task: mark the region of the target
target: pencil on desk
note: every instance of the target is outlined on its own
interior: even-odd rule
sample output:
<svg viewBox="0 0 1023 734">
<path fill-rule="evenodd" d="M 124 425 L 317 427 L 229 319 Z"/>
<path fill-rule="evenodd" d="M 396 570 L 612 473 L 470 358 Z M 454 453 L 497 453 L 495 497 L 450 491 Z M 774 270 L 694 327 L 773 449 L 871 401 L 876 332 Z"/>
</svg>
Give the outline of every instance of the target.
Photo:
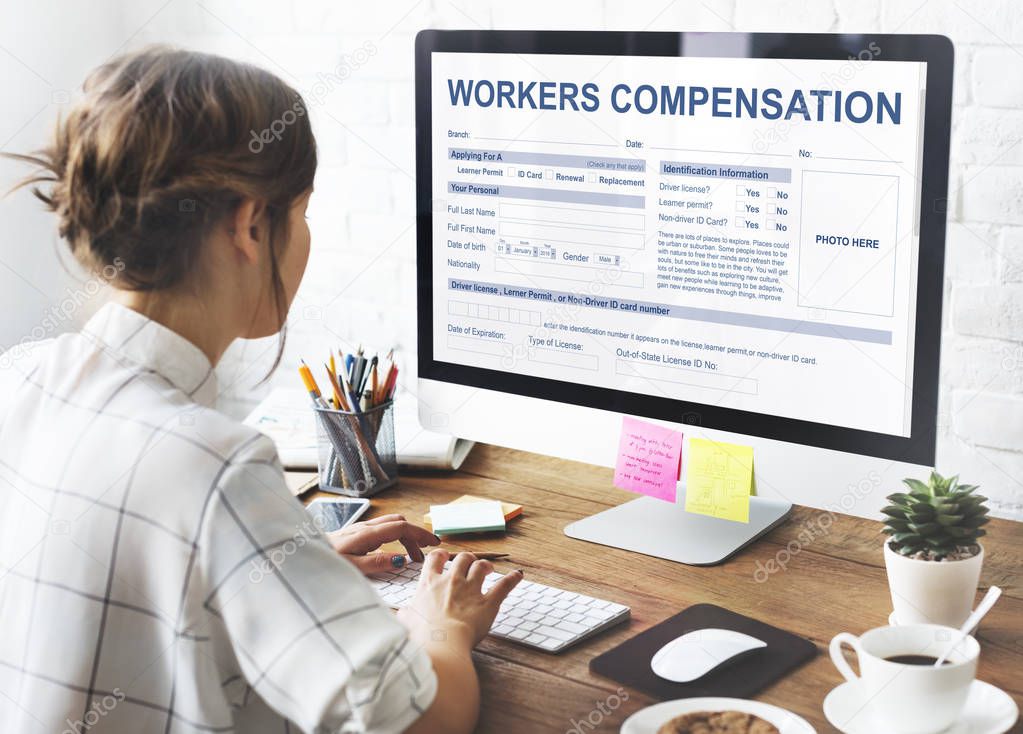
<svg viewBox="0 0 1023 734">
<path fill-rule="evenodd" d="M 385 402 L 386 398 L 387 387 L 392 379 L 392 374 L 396 367 L 392 359 L 393 353 L 393 349 L 388 354 L 388 366 L 378 390 L 375 394 L 376 395 L 375 400 L 379 403 Z"/>
<path fill-rule="evenodd" d="M 335 403 L 338 410 L 348 410 L 348 404 L 344 397 L 336 375 L 329 365 L 327 367 L 328 377 L 329 377 L 334 394 Z"/>
<path fill-rule="evenodd" d="M 371 362 L 369 381 L 370 383 L 370 390 L 374 403 L 377 402 L 376 399 L 378 392 L 378 363 L 377 358 L 375 355 Z"/>
<path fill-rule="evenodd" d="M 391 373 L 391 379 L 385 390 L 384 400 L 388 400 L 392 399 L 395 392 L 398 374 L 398 369 L 396 365 Z"/>
<path fill-rule="evenodd" d="M 333 448 L 329 461 L 328 481 L 332 482 L 335 475 L 335 469 L 343 459 L 340 452 L 341 438 L 334 430 L 327 418 L 320 414 L 320 419 L 324 430 Z M 328 407 L 322 398 L 322 394 L 309 367 L 304 360 L 300 360 L 299 374 L 316 408 L 324 408 Z M 341 471 L 343 483 L 346 472 L 342 466 Z"/>
<path fill-rule="evenodd" d="M 321 393 L 309 367 L 303 360 L 300 360 L 299 374 L 307 390 L 315 405 L 321 407 L 325 407 Z"/>
</svg>

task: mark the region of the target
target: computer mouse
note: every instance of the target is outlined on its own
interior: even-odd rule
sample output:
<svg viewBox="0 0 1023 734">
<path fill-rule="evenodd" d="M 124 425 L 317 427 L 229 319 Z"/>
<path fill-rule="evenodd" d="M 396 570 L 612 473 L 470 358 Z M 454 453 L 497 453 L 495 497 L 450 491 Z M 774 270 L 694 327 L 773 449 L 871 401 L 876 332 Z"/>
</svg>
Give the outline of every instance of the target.
<svg viewBox="0 0 1023 734">
<path fill-rule="evenodd" d="M 699 678 L 738 656 L 744 656 L 767 646 L 765 642 L 749 635 L 735 631 L 713 628 L 707 628 L 686 633 L 674 639 L 659 649 L 651 659 L 651 669 L 659 677 L 675 682 L 689 682 Z"/>
</svg>

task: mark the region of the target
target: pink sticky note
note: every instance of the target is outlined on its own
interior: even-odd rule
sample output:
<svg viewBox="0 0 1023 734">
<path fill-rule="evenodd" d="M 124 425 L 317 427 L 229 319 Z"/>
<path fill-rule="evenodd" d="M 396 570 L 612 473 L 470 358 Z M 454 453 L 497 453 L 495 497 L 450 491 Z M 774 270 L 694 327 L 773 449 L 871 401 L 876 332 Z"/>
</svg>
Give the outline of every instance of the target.
<svg viewBox="0 0 1023 734">
<path fill-rule="evenodd" d="M 676 496 L 683 437 L 683 433 L 627 417 L 623 418 L 614 482 L 618 488 L 672 502 L 676 501 Z"/>
</svg>

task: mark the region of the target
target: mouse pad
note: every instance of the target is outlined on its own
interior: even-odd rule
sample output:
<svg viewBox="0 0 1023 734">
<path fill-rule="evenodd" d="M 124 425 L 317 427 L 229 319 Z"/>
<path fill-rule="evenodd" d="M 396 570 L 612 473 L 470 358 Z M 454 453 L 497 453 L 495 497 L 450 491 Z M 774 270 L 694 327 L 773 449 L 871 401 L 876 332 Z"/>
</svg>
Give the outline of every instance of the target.
<svg viewBox="0 0 1023 734">
<path fill-rule="evenodd" d="M 661 699 L 670 699 L 703 696 L 718 696 L 748 698 L 817 654 L 817 648 L 812 642 L 788 632 L 711 604 L 696 604 L 590 661 L 591 672 L 607 677 Z M 697 680 L 686 683 L 677 683 L 660 678 L 650 668 L 651 657 L 664 645 L 687 632 L 708 628 L 720 628 L 745 633 L 766 642 L 767 646 L 734 661 L 728 661 Z"/>
</svg>

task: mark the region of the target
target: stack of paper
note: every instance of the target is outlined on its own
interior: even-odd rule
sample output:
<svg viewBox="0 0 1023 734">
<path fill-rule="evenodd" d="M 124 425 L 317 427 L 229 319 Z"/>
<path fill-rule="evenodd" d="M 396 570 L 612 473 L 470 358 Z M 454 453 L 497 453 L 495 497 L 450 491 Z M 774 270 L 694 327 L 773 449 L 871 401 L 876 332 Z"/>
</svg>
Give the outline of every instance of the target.
<svg viewBox="0 0 1023 734">
<path fill-rule="evenodd" d="M 437 535 L 451 535 L 464 533 L 504 531 L 506 526 L 501 503 L 496 501 L 476 501 L 474 502 L 455 502 L 443 505 L 433 505 L 430 510 L 433 532 Z"/>
<path fill-rule="evenodd" d="M 523 510 L 523 505 L 505 502 L 500 502 L 501 507 L 505 522 L 506 523 L 521 515 Z M 487 502 L 491 500 L 471 495 L 463 495 L 448 504 L 462 504 L 474 502 Z M 426 513 L 423 518 L 424 524 L 427 528 L 432 529 L 432 518 L 430 513 Z"/>
</svg>

